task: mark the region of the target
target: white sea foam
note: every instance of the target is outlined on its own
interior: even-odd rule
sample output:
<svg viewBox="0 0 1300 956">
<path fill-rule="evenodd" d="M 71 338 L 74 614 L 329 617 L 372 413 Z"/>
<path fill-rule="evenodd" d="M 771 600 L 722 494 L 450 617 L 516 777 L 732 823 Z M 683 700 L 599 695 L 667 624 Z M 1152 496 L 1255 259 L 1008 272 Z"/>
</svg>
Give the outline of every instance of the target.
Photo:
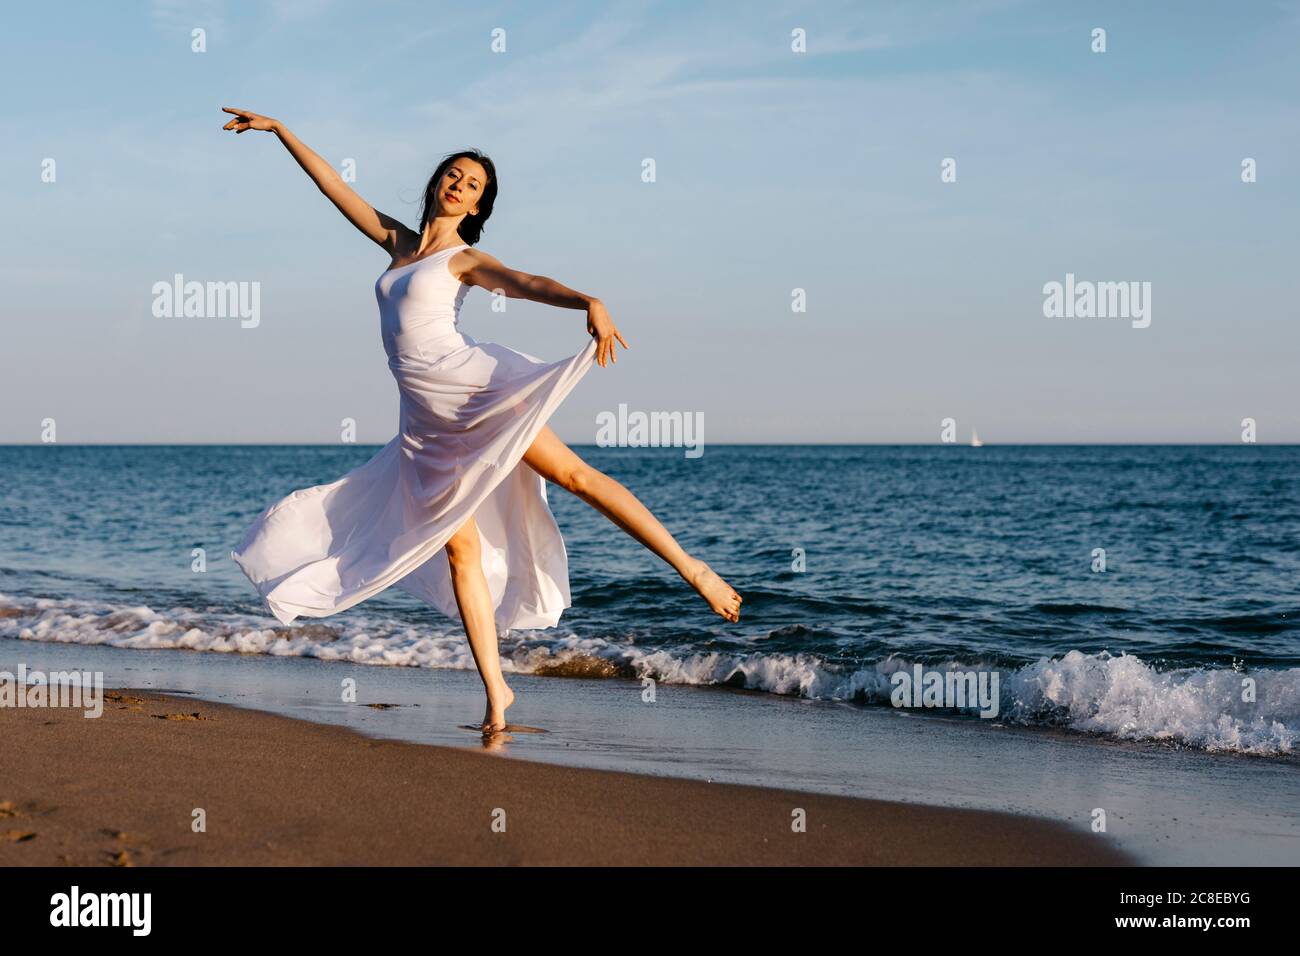
<svg viewBox="0 0 1300 956">
<path fill-rule="evenodd" d="M 1001 720 L 1029 725 L 1047 725 L 1121 739 L 1166 741 L 1200 749 L 1266 755 L 1291 755 L 1300 741 L 1300 669 L 1240 671 L 1224 668 L 1157 669 L 1135 656 L 1072 652 L 1001 672 Z M 475 665 L 463 635 L 451 628 L 439 631 L 361 616 L 283 627 L 266 627 L 264 617 L 179 608 L 160 613 L 146 607 L 127 607 L 72 600 L 18 601 L 0 594 L 0 638 L 146 649 L 169 648 L 216 652 L 308 657 L 370 665 L 471 669 Z M 686 685 L 729 685 L 803 698 L 889 704 L 891 674 L 915 662 L 898 655 L 852 671 L 829 665 L 813 654 L 699 652 L 686 649 L 638 647 L 629 643 L 551 632 L 519 632 L 502 640 L 503 669 L 516 673 L 552 672 L 574 664 L 569 673 L 599 672 L 575 666 L 590 661 L 607 662 L 612 672 Z M 927 662 L 927 669 L 994 669 L 983 661 Z M 1255 682 L 1255 702 L 1243 700 L 1247 677 Z"/>
</svg>

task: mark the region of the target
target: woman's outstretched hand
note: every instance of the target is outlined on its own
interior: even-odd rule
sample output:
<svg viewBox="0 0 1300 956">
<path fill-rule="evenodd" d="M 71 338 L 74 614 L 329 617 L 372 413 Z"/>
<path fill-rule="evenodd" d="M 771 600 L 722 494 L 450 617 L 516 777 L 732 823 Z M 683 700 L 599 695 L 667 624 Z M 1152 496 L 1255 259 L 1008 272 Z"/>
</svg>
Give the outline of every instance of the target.
<svg viewBox="0 0 1300 956">
<path fill-rule="evenodd" d="M 223 107 L 223 111 L 234 115 L 236 117 L 223 126 L 223 130 L 233 130 L 237 133 L 241 133 L 249 129 L 264 131 L 275 131 L 279 124 L 277 120 L 249 111 Z"/>
<path fill-rule="evenodd" d="M 598 344 L 596 358 L 597 363 L 602 367 L 606 367 L 608 361 L 617 362 L 615 340 L 626 349 L 629 347 L 612 321 L 605 306 L 599 300 L 593 299 L 587 307 L 587 329 Z"/>
</svg>

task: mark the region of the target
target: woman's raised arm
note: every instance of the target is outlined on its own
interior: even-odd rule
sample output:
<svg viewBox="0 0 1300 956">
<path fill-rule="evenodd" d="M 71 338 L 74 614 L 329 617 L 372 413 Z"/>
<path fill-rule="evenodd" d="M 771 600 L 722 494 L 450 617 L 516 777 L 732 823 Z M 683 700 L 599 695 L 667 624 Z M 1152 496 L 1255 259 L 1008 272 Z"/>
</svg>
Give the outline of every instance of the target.
<svg viewBox="0 0 1300 956">
<path fill-rule="evenodd" d="M 222 129 L 241 133 L 249 129 L 274 132 L 289 152 L 325 195 L 355 227 L 390 253 L 396 255 L 399 245 L 409 245 L 412 238 L 419 240 L 410 229 L 400 222 L 374 209 L 348 185 L 330 164 L 302 142 L 279 121 L 248 111 L 226 107 L 222 110 L 235 116 Z"/>
<path fill-rule="evenodd" d="M 477 286 L 510 298 L 520 298 L 562 308 L 586 310 L 587 316 L 587 331 L 598 344 L 596 360 L 601 367 L 606 367 L 608 361 L 617 362 L 615 342 L 629 348 L 600 299 L 578 292 L 546 276 L 534 275 L 509 268 L 494 257 L 480 250 L 468 249 L 454 257 L 459 260 L 463 255 L 468 261 L 468 267 L 459 278 L 468 285 Z"/>
</svg>

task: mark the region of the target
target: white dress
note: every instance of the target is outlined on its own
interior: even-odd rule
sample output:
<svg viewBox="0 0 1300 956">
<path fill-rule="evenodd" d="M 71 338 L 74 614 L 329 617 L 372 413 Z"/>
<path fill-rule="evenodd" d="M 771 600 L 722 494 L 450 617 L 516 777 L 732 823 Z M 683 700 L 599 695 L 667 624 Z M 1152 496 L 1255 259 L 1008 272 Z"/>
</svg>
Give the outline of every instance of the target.
<svg viewBox="0 0 1300 956">
<path fill-rule="evenodd" d="M 447 263 L 464 244 L 384 272 L 376 282 L 383 344 L 400 394 L 399 433 L 371 459 L 332 483 L 296 491 L 269 507 L 255 520 L 232 555 L 280 622 L 336 614 L 395 584 L 459 620 L 443 545 L 472 515 L 476 520 L 498 629 L 552 627 L 570 602 L 566 550 L 546 498 L 545 481 L 520 460 L 552 413 L 595 361 L 596 342 L 569 359 L 549 364 L 497 344 L 478 343 L 457 329 L 460 308 L 469 288 L 450 273 Z"/>
</svg>

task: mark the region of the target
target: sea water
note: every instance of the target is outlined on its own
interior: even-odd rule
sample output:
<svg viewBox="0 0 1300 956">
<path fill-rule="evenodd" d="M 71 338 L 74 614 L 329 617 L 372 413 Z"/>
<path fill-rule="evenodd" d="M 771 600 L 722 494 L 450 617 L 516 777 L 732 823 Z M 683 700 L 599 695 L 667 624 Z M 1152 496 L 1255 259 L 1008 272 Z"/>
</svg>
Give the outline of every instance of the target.
<svg viewBox="0 0 1300 956">
<path fill-rule="evenodd" d="M 740 689 L 793 698 L 891 709 L 891 675 L 917 667 L 998 674 L 997 721 L 1108 738 L 1286 760 L 1295 753 L 1300 726 L 1300 448 L 1292 446 L 710 446 L 701 458 L 685 458 L 676 450 L 579 447 L 578 452 L 637 493 L 687 548 L 725 576 L 746 599 L 739 625 L 716 618 L 670 569 L 581 502 L 554 488 L 550 499 L 568 547 L 573 603 L 556 629 L 505 634 L 500 644 L 507 673 Z M 290 491 L 334 480 L 379 450 L 369 446 L 49 446 L 0 446 L 0 639 L 304 658 L 379 666 L 471 670 L 474 665 L 459 624 L 394 588 L 334 617 L 277 625 L 228 556 L 253 517 Z"/>
</svg>

